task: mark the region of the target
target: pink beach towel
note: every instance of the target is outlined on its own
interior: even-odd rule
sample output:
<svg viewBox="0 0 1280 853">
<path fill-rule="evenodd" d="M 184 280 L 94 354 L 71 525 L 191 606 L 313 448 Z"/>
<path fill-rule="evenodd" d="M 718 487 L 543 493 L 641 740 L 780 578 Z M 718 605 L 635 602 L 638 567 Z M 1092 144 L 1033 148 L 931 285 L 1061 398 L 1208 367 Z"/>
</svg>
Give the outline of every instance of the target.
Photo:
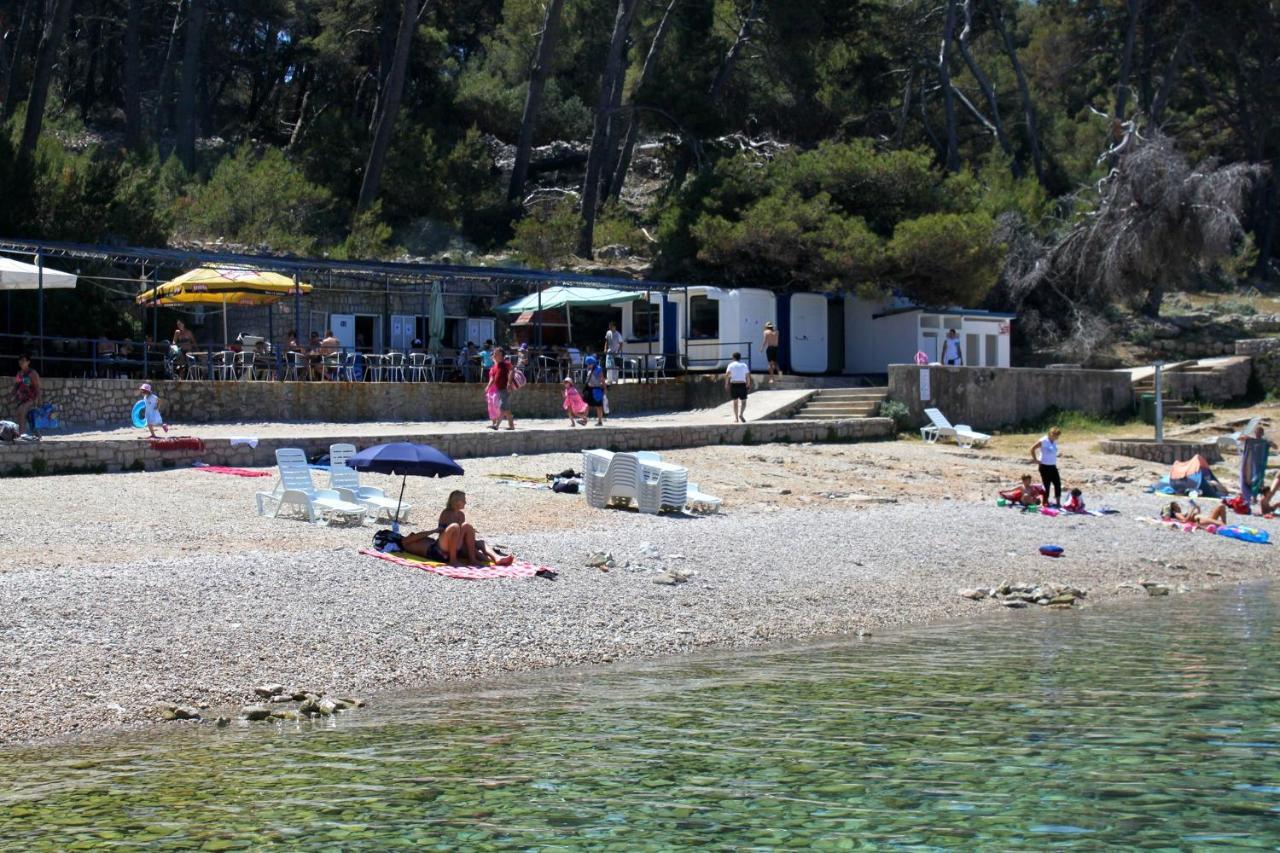
<svg viewBox="0 0 1280 853">
<path fill-rule="evenodd" d="M 210 473 L 222 474 L 249 478 L 264 477 L 268 477 L 272 476 L 271 472 L 232 467 L 207 465 L 194 468 L 194 470 Z"/>
<path fill-rule="evenodd" d="M 403 552 L 385 553 L 372 548 L 361 548 L 359 553 L 411 568 L 416 568 L 445 577 L 457 579 L 478 580 L 506 578 L 529 578 L 537 575 L 554 576 L 556 571 L 548 567 L 535 565 L 527 561 L 519 560 L 507 566 L 451 566 L 428 560 Z"/>
</svg>

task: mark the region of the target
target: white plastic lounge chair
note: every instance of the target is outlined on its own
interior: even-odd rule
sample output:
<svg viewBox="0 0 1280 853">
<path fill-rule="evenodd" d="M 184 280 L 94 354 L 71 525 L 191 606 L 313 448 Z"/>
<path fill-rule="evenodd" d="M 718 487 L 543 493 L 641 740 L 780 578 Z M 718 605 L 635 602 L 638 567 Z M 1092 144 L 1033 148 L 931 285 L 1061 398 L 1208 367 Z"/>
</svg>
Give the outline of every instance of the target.
<svg viewBox="0 0 1280 853">
<path fill-rule="evenodd" d="M 365 506 L 371 519 L 377 520 L 385 516 L 388 521 L 406 522 L 412 505 L 408 503 L 400 503 L 395 499 L 387 497 L 382 489 L 370 486 L 360 486 L 358 472 L 345 463 L 357 451 L 353 444 L 346 443 L 330 444 L 329 453 L 329 484 L 331 489 L 339 493 L 343 500 Z M 395 517 L 399 505 L 399 518 Z"/>
<path fill-rule="evenodd" d="M 720 498 L 701 492 L 697 483 L 688 482 L 686 499 L 687 505 L 692 511 L 713 514 L 718 512 L 722 502 Z"/>
<path fill-rule="evenodd" d="M 1261 417 L 1252 417 L 1241 430 L 1225 435 L 1219 437 L 1217 442 L 1220 450 L 1227 452 L 1239 452 L 1239 445 L 1242 438 L 1252 435 L 1261 421 Z"/>
<path fill-rule="evenodd" d="M 279 517 L 284 507 L 290 505 L 301 509 L 312 523 L 318 522 L 327 516 L 360 517 L 362 522 L 368 510 L 361 504 L 343 500 L 337 491 L 321 490 L 314 487 L 305 453 L 299 448 L 282 448 L 275 451 L 280 478 L 272 492 L 257 492 L 256 499 L 258 515 L 266 514 L 268 504 L 275 503 L 273 517 Z"/>
<path fill-rule="evenodd" d="M 964 448 L 984 445 L 990 440 L 991 436 L 976 431 L 967 425 L 962 425 L 953 426 L 941 411 L 935 408 L 925 409 L 925 414 L 930 418 L 931 424 L 920 429 L 921 437 L 927 443 L 935 443 L 942 438 L 951 438 L 960 446 Z"/>
</svg>

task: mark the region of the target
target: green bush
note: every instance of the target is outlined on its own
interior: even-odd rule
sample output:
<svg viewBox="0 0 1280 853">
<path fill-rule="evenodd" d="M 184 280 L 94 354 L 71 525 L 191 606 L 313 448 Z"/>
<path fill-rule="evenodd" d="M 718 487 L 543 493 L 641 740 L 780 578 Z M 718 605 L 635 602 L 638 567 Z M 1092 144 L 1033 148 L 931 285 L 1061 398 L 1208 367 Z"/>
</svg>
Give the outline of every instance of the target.
<svg viewBox="0 0 1280 853">
<path fill-rule="evenodd" d="M 897 400 L 887 399 L 880 404 L 878 413 L 880 417 L 890 418 L 894 421 L 895 429 L 900 432 L 911 428 L 909 409 L 905 404 Z"/>
<path fill-rule="evenodd" d="M 558 203 L 540 206 L 518 222 L 510 246 L 524 263 L 534 267 L 553 268 L 573 254 L 581 223 L 576 204 L 572 198 L 567 198 Z"/>
<path fill-rule="evenodd" d="M 179 236 L 209 239 L 220 238 L 239 243 L 264 244 L 276 250 L 303 254 L 313 252 L 323 236 L 333 231 L 334 200 L 329 190 L 308 181 L 299 167 L 289 161 L 281 150 L 268 147 L 260 156 L 247 144 L 217 165 L 208 183 L 197 187 L 175 204 L 176 231 Z"/>
</svg>

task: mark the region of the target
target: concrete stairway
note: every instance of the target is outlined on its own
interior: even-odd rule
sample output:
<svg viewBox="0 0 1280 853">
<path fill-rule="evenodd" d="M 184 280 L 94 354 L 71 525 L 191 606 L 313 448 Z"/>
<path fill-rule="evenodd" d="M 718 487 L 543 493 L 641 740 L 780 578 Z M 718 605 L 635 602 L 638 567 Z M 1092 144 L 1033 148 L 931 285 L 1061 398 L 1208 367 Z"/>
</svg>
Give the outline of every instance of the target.
<svg viewBox="0 0 1280 853">
<path fill-rule="evenodd" d="M 871 417 L 876 415 L 879 404 L 887 398 L 888 392 L 887 387 L 871 387 L 869 388 L 823 388 L 816 391 L 814 395 L 794 417 L 798 420 L 830 420 Z"/>
<path fill-rule="evenodd" d="M 1213 415 L 1202 411 L 1180 399 L 1171 395 L 1166 392 L 1163 397 L 1163 413 L 1166 418 L 1186 423 L 1195 423 L 1210 419 Z M 1134 382 L 1133 387 L 1135 399 L 1139 399 L 1142 394 L 1155 394 L 1154 378 L 1149 376 Z M 1209 369 L 1185 368 L 1183 372 L 1209 372 Z"/>
</svg>

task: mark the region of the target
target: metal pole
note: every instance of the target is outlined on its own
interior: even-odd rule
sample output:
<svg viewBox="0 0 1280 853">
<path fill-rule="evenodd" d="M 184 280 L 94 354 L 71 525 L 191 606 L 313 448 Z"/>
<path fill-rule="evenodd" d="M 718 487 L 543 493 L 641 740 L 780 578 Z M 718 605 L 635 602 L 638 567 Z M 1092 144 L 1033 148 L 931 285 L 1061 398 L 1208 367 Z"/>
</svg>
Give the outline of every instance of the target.
<svg viewBox="0 0 1280 853">
<path fill-rule="evenodd" d="M 304 329 L 301 321 L 300 296 L 300 291 L 297 272 L 295 271 L 293 275 L 295 301 L 294 310 L 295 315 L 294 319 L 295 331 L 300 344 L 303 335 L 306 335 L 308 331 Z"/>
<path fill-rule="evenodd" d="M 1162 372 L 1163 362 L 1156 362 L 1154 370 L 1155 408 L 1155 440 L 1157 444 L 1163 443 L 1163 408 L 1162 385 Z"/>
<path fill-rule="evenodd" d="M 148 378 L 149 353 L 150 347 L 146 342 L 145 323 L 147 312 L 147 307 L 142 305 L 141 327 L 144 333 L 143 340 L 142 374 L 144 381 Z M 141 271 L 140 278 L 144 283 L 146 274 L 145 263 L 141 264 Z"/>
<path fill-rule="evenodd" d="M 383 337 L 381 351 L 387 352 L 390 336 L 390 318 L 389 289 L 390 287 L 389 274 L 384 274 L 384 309 L 382 321 L 382 325 Z"/>
<path fill-rule="evenodd" d="M 537 304 L 536 337 L 537 345 L 540 349 L 543 345 L 542 289 L 541 284 L 537 284 Z"/>
<path fill-rule="evenodd" d="M 38 274 L 38 338 L 39 370 L 42 375 L 45 371 L 44 354 L 44 317 L 43 254 L 38 251 L 36 255 Z"/>
<path fill-rule="evenodd" d="M 689 339 L 691 324 L 690 298 L 688 285 L 684 286 L 684 309 L 685 321 L 683 330 L 684 344 L 684 358 L 686 371 L 690 368 L 689 351 Z"/>
</svg>

